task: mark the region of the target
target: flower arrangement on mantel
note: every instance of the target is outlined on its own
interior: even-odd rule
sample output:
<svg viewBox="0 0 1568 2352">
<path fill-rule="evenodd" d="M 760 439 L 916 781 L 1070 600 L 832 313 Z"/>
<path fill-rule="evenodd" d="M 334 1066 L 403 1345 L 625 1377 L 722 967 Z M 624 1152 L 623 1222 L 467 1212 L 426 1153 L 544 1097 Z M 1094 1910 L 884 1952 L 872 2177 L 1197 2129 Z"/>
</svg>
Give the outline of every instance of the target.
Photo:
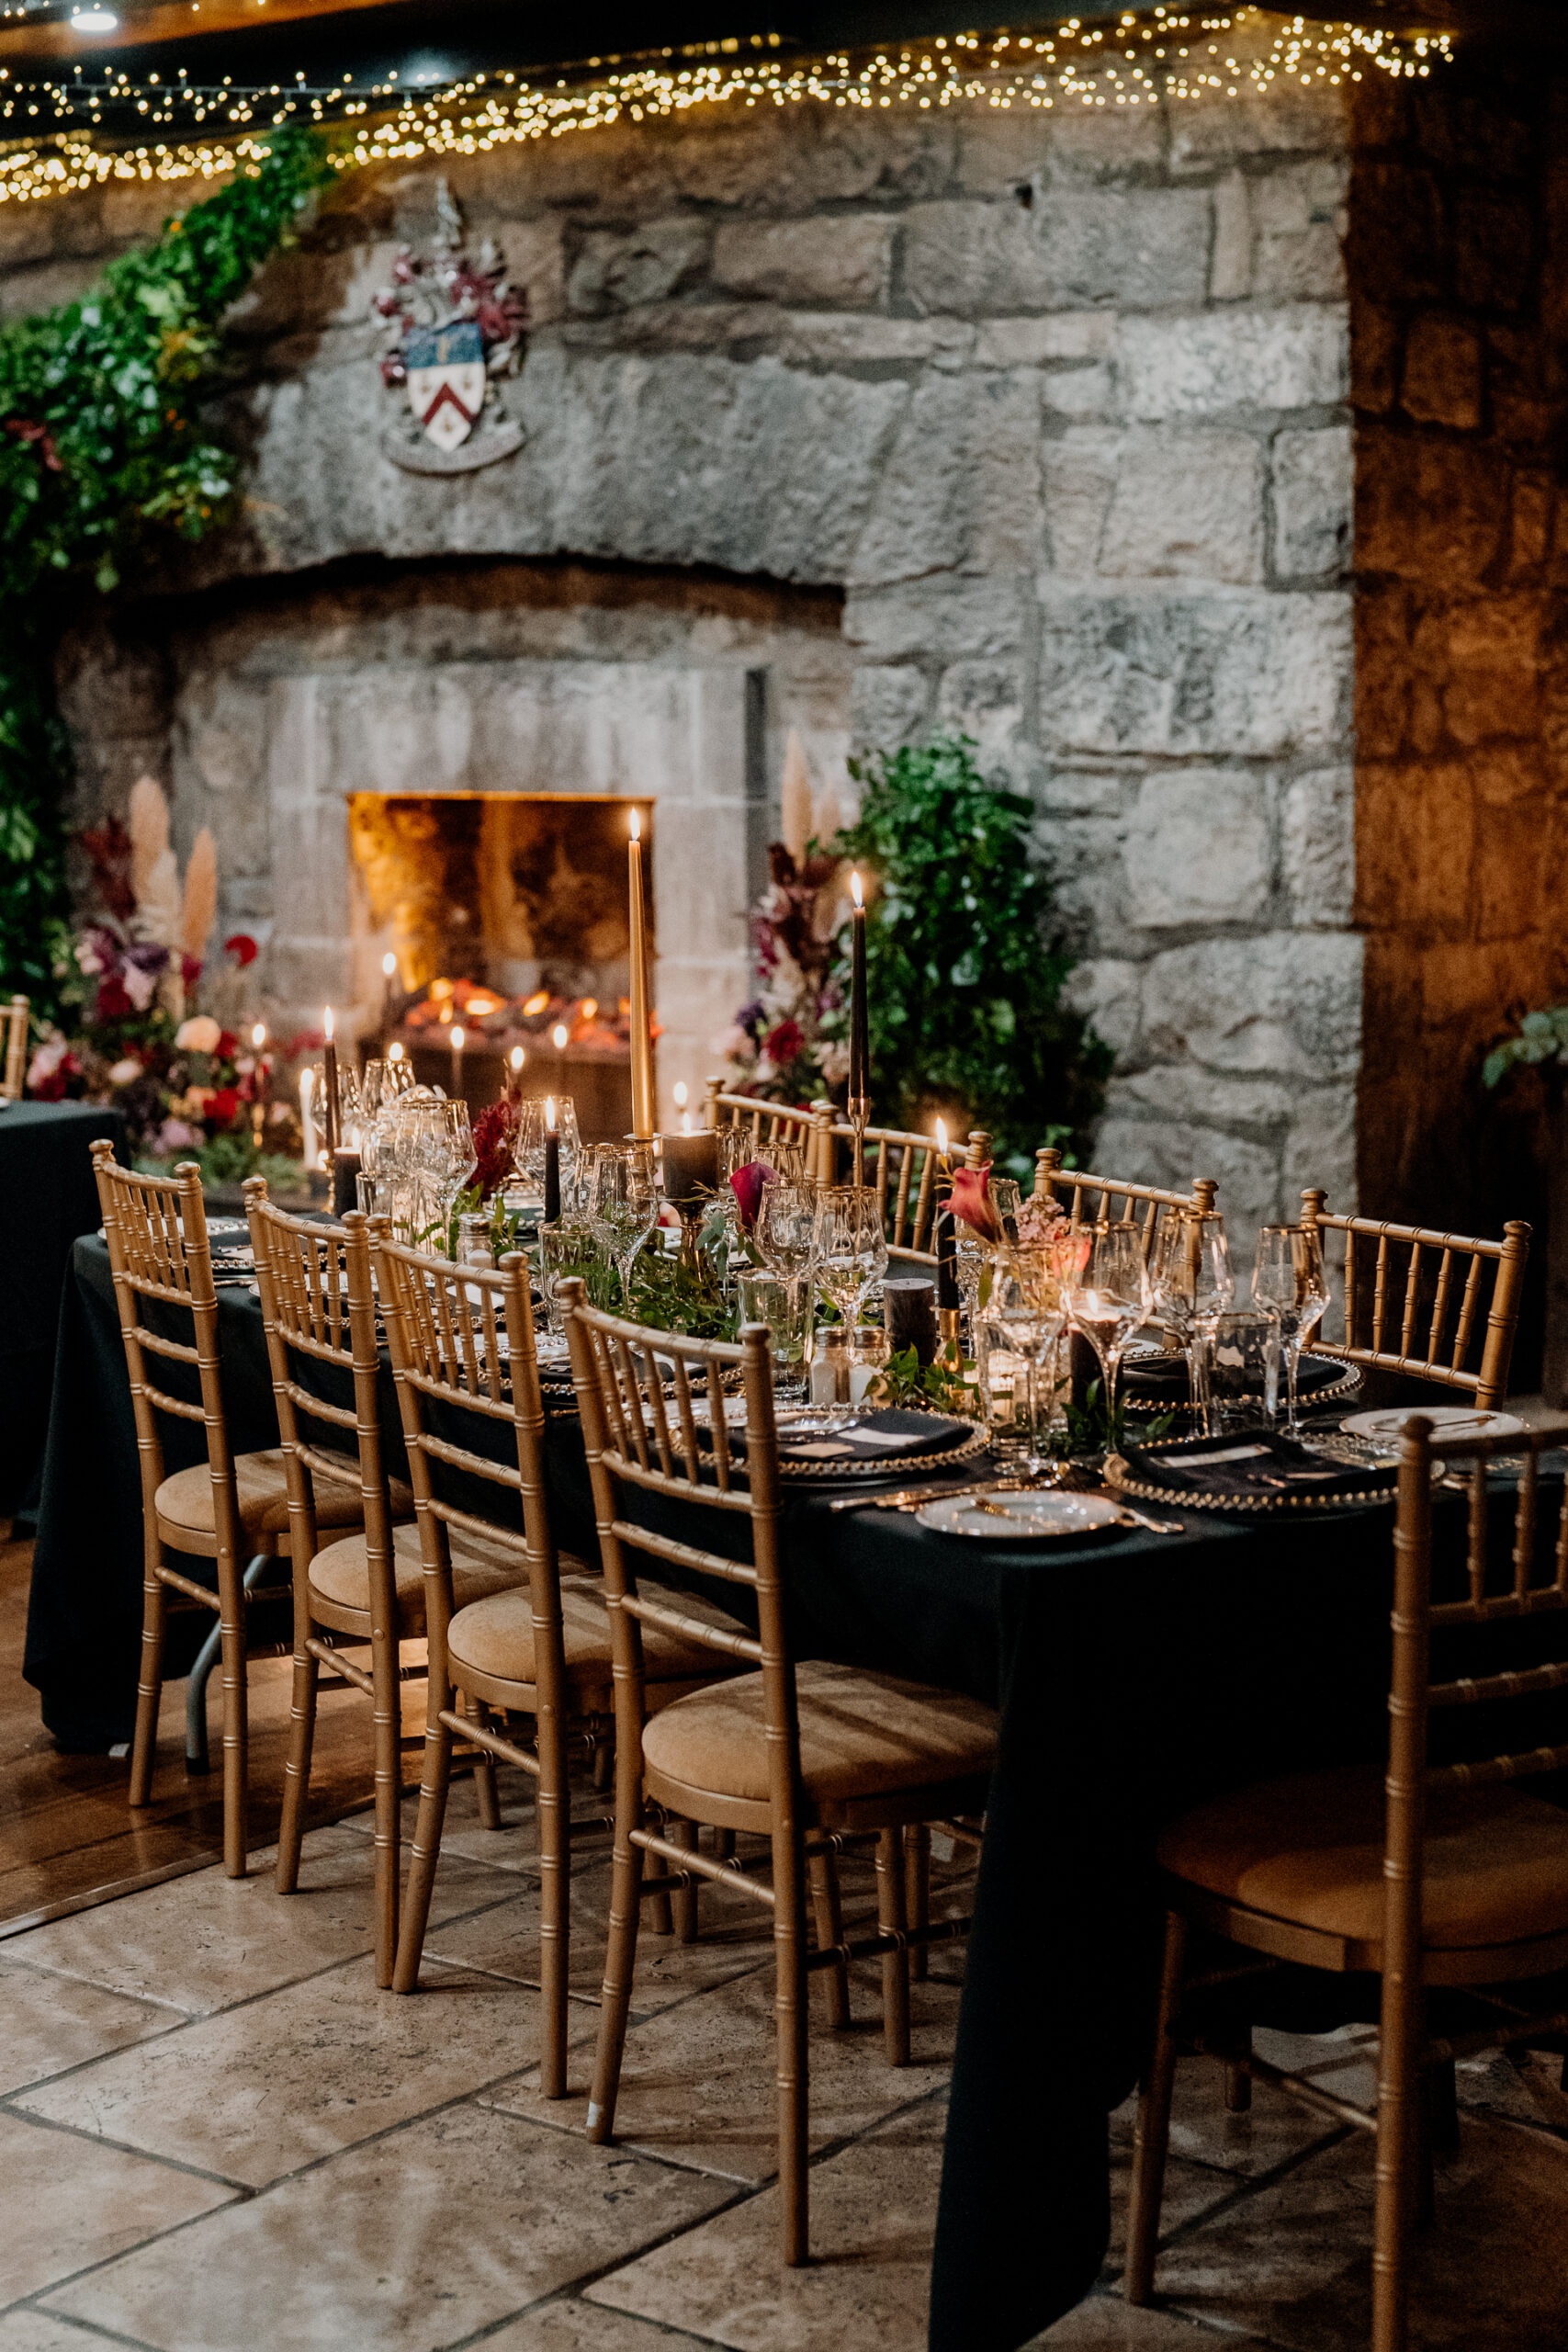
<svg viewBox="0 0 1568 2352">
<path fill-rule="evenodd" d="M 225 941 L 221 966 L 208 956 L 219 894 L 216 844 L 208 828 L 197 835 L 183 879 L 170 842 L 168 804 L 155 781 L 144 775 L 131 790 L 126 824 L 116 819 L 77 836 L 95 876 L 97 905 L 72 944 L 77 1012 L 69 1031 L 49 1025 L 28 1068 L 28 1091 L 38 1100 L 84 1099 L 112 1105 L 125 1114 L 130 1148 L 143 1168 L 195 1158 L 208 1182 L 235 1182 L 259 1169 L 276 1182 L 298 1181 L 298 1170 L 278 1148 L 291 1139 L 289 1107 L 267 1102 L 268 1062 L 243 1042 L 249 968 L 258 953 L 254 940 L 241 933 Z"/>
<path fill-rule="evenodd" d="M 868 882 L 867 962 L 874 1122 L 924 1130 L 939 1114 L 960 1131 L 978 1125 L 991 1132 L 998 1165 L 1023 1176 L 1040 1145 L 1080 1141 L 1100 1113 L 1112 1054 L 1065 997 L 1075 959 L 1060 942 L 1049 873 L 1032 840 L 1032 803 L 986 780 L 971 739 L 947 736 L 849 764 L 863 791 L 859 817 L 842 828 L 831 785 L 814 797 L 799 742 L 791 735 L 782 783 L 784 840 L 770 850 L 771 881 L 750 916 L 759 988 L 716 1047 L 729 1061 L 736 1091 L 800 1105 L 823 1097 L 841 1101 L 848 1072 L 848 873 L 857 865 Z"/>
</svg>

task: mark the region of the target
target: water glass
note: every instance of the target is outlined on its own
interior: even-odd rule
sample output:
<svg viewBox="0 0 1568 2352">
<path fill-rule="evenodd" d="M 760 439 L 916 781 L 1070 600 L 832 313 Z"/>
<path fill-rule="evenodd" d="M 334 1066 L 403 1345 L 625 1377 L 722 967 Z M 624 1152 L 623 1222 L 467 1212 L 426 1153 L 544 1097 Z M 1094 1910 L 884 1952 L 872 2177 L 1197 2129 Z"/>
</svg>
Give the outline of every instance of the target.
<svg viewBox="0 0 1568 2352">
<path fill-rule="evenodd" d="M 1195 1403 L 1200 1409 L 1204 1435 L 1218 1436 L 1229 1430 L 1257 1426 L 1260 1417 L 1271 1424 L 1277 1419 L 1280 1334 L 1279 1319 L 1272 1312 L 1258 1308 L 1224 1308 L 1201 1317 L 1193 1326 L 1191 1346 Z"/>
<path fill-rule="evenodd" d="M 636 1259 L 657 1222 L 660 1204 L 656 1162 L 652 1143 L 635 1142 L 628 1145 L 596 1145 L 588 1150 L 581 1200 L 584 1214 L 615 1265 L 621 1280 L 621 1312 L 630 1317 L 632 1270 Z"/>
<path fill-rule="evenodd" d="M 1252 1280 L 1254 1301 L 1277 1317 L 1288 1374 L 1288 1430 L 1293 1435 L 1300 1432 L 1297 1387 L 1301 1349 L 1326 1310 L 1327 1297 L 1320 1234 L 1316 1226 L 1280 1225 L 1260 1227 Z"/>
<path fill-rule="evenodd" d="M 1047 1433 L 1054 1405 L 1054 1385 L 1047 1374 L 1066 1323 L 1066 1304 L 1061 1285 L 1043 1250 L 999 1251 L 992 1261 L 991 1285 L 981 1319 L 985 1367 L 980 1378 L 988 1417 L 996 1427 L 1005 1374 L 1000 1359 L 1025 1366 L 1021 1382 L 1015 1368 L 1010 1374 L 1007 1427 L 1016 1432 L 1032 1471 L 1045 1460 Z"/>
<path fill-rule="evenodd" d="M 1218 1213 L 1179 1208 L 1166 1211 L 1156 1238 L 1149 1269 L 1152 1319 L 1176 1334 L 1188 1358 L 1190 1399 L 1198 1402 L 1198 1377 L 1192 1352 L 1193 1327 L 1201 1317 L 1229 1309 L 1235 1299 L 1235 1286 L 1222 1216 Z"/>
<path fill-rule="evenodd" d="M 817 1195 L 816 1223 L 817 1280 L 847 1325 L 854 1327 L 868 1296 L 886 1273 L 889 1256 L 880 1205 L 875 1192 L 869 1187 L 839 1186 L 821 1189 Z"/>
<path fill-rule="evenodd" d="M 564 1336 L 564 1311 L 558 1294 L 562 1280 L 574 1277 L 589 1284 L 592 1274 L 604 1264 L 592 1227 L 585 1217 L 564 1216 L 556 1225 L 541 1227 L 538 1236 L 539 1260 L 539 1285 L 545 1306 L 547 1328 L 556 1338 Z"/>
<path fill-rule="evenodd" d="M 1066 1302 L 1073 1327 L 1089 1340 L 1100 1365 L 1108 1430 L 1114 1433 L 1116 1396 L 1122 1359 L 1128 1342 L 1145 1319 L 1149 1307 L 1148 1272 L 1144 1260 L 1141 1232 L 1134 1221 L 1127 1220 L 1088 1227 L 1089 1246 L 1078 1272 L 1066 1285 Z"/>
<path fill-rule="evenodd" d="M 781 1402 L 797 1401 L 806 1397 L 813 1326 L 813 1287 L 807 1272 L 787 1276 L 748 1270 L 739 1277 L 739 1322 L 764 1324 L 768 1329 L 775 1395 Z"/>
<path fill-rule="evenodd" d="M 764 1262 L 774 1275 L 791 1278 L 808 1275 L 817 1261 L 817 1196 L 813 1189 L 802 1183 L 780 1181 L 764 1188 L 755 1220 L 754 1238 Z"/>
</svg>

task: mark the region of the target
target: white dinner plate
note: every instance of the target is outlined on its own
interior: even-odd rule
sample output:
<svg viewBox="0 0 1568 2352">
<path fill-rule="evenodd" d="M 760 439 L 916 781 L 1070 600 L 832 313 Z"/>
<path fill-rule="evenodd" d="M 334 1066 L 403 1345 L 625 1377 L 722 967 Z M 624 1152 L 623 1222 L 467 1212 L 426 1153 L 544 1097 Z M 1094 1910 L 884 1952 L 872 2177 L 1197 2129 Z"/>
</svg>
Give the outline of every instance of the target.
<svg viewBox="0 0 1568 2352">
<path fill-rule="evenodd" d="M 917 1513 L 919 1523 L 938 1532 L 976 1538 L 990 1543 L 1039 1543 L 1079 1540 L 1122 1523 L 1121 1507 L 1104 1497 L 1066 1493 L 1055 1490 L 985 1492 L 977 1489 L 976 1496 L 955 1496 L 931 1502 Z M 982 1498 L 993 1507 L 989 1511 L 976 1508 Z M 997 1510 L 1006 1510 L 1006 1519 L 994 1515 Z"/>
<path fill-rule="evenodd" d="M 1339 1425 L 1343 1433 L 1382 1444 L 1398 1445 L 1404 1422 L 1418 1411 L 1433 1423 L 1433 1434 L 1443 1439 L 1466 1436 L 1491 1439 L 1517 1436 L 1525 1432 L 1526 1423 L 1513 1415 L 1472 1408 L 1405 1405 L 1400 1408 L 1365 1411 L 1346 1418 Z"/>
</svg>

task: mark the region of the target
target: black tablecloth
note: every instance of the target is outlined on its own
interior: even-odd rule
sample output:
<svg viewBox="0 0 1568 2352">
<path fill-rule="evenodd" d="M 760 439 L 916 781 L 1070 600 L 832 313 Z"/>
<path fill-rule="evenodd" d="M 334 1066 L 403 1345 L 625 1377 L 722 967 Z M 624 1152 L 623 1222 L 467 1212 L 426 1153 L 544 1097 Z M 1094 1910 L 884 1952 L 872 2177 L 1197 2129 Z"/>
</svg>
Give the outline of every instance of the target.
<svg viewBox="0 0 1568 2352">
<path fill-rule="evenodd" d="M 1178 1811 L 1217 1789 L 1308 1763 L 1381 1751 L 1385 1724 L 1391 1510 L 1233 1522 L 1193 1511 L 1180 1538 L 1132 1532 L 1067 1552 L 934 1536 L 908 1517 L 873 1511 L 834 1514 L 805 1489 L 791 1498 L 786 1526 L 792 1610 L 800 1651 L 961 1688 L 1001 1708 L 1002 1728 L 963 1996 L 933 2274 L 932 2352 L 1009 2352 L 1079 2300 L 1102 2263 L 1109 2230 L 1106 2115 L 1132 2086 L 1146 2042 L 1158 1918 L 1152 1860 L 1156 1830 Z M 58 1736 L 90 1746 L 130 1736 L 141 1581 L 140 1506 L 130 1413 L 105 1250 L 80 1241 L 63 1317 L 25 1668 Z M 258 1306 L 243 1291 L 220 1302 L 225 1374 L 235 1448 L 276 1442 Z M 592 1528 L 580 1431 L 564 1413 L 547 1430 L 552 1506 L 561 1544 L 592 1548 Z M 197 1431 L 170 1430 L 170 1466 L 199 1457 Z"/>
<path fill-rule="evenodd" d="M 49 1409 L 51 1363 L 71 1246 L 75 1238 L 98 1227 L 99 1210 L 88 1146 L 103 1136 L 123 1147 L 124 1118 L 115 1110 L 85 1104 L 20 1102 L 0 1109 L 0 1219 L 8 1243 L 0 1264 L 0 1518 L 12 1517 L 27 1499 L 43 1453 Z"/>
</svg>

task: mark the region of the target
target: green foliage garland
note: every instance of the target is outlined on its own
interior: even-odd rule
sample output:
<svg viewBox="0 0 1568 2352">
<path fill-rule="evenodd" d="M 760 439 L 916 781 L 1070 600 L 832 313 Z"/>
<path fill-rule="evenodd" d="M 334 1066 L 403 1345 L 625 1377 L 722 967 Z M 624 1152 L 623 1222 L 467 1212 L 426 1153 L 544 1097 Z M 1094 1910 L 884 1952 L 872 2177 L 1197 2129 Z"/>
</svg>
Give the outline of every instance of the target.
<svg viewBox="0 0 1568 2352">
<path fill-rule="evenodd" d="M 990 1130 L 998 1164 L 1083 1133 L 1100 1109 L 1113 1055 L 1063 997 L 1075 961 L 1055 940 L 1049 875 L 1032 849 L 1030 800 L 986 783 L 968 738 L 941 738 L 850 764 L 863 788 L 860 817 L 833 844 L 836 851 L 870 867 L 880 884 L 867 923 L 867 966 L 874 1118 L 888 1125 L 927 1128 L 934 1112 Z"/>
<path fill-rule="evenodd" d="M 59 628 L 85 581 L 107 594 L 170 534 L 193 542 L 232 517 L 240 458 L 209 437 L 199 410 L 220 368 L 222 318 L 261 263 L 290 236 L 291 222 L 312 189 L 331 174 L 314 135 L 288 128 L 274 131 L 265 164 L 168 224 L 152 249 L 120 257 L 82 299 L 0 329 L 0 991 L 27 991 L 40 1016 L 53 1013 L 69 971 L 62 797 L 70 775 L 68 746 L 55 706 L 51 669 Z"/>
</svg>

